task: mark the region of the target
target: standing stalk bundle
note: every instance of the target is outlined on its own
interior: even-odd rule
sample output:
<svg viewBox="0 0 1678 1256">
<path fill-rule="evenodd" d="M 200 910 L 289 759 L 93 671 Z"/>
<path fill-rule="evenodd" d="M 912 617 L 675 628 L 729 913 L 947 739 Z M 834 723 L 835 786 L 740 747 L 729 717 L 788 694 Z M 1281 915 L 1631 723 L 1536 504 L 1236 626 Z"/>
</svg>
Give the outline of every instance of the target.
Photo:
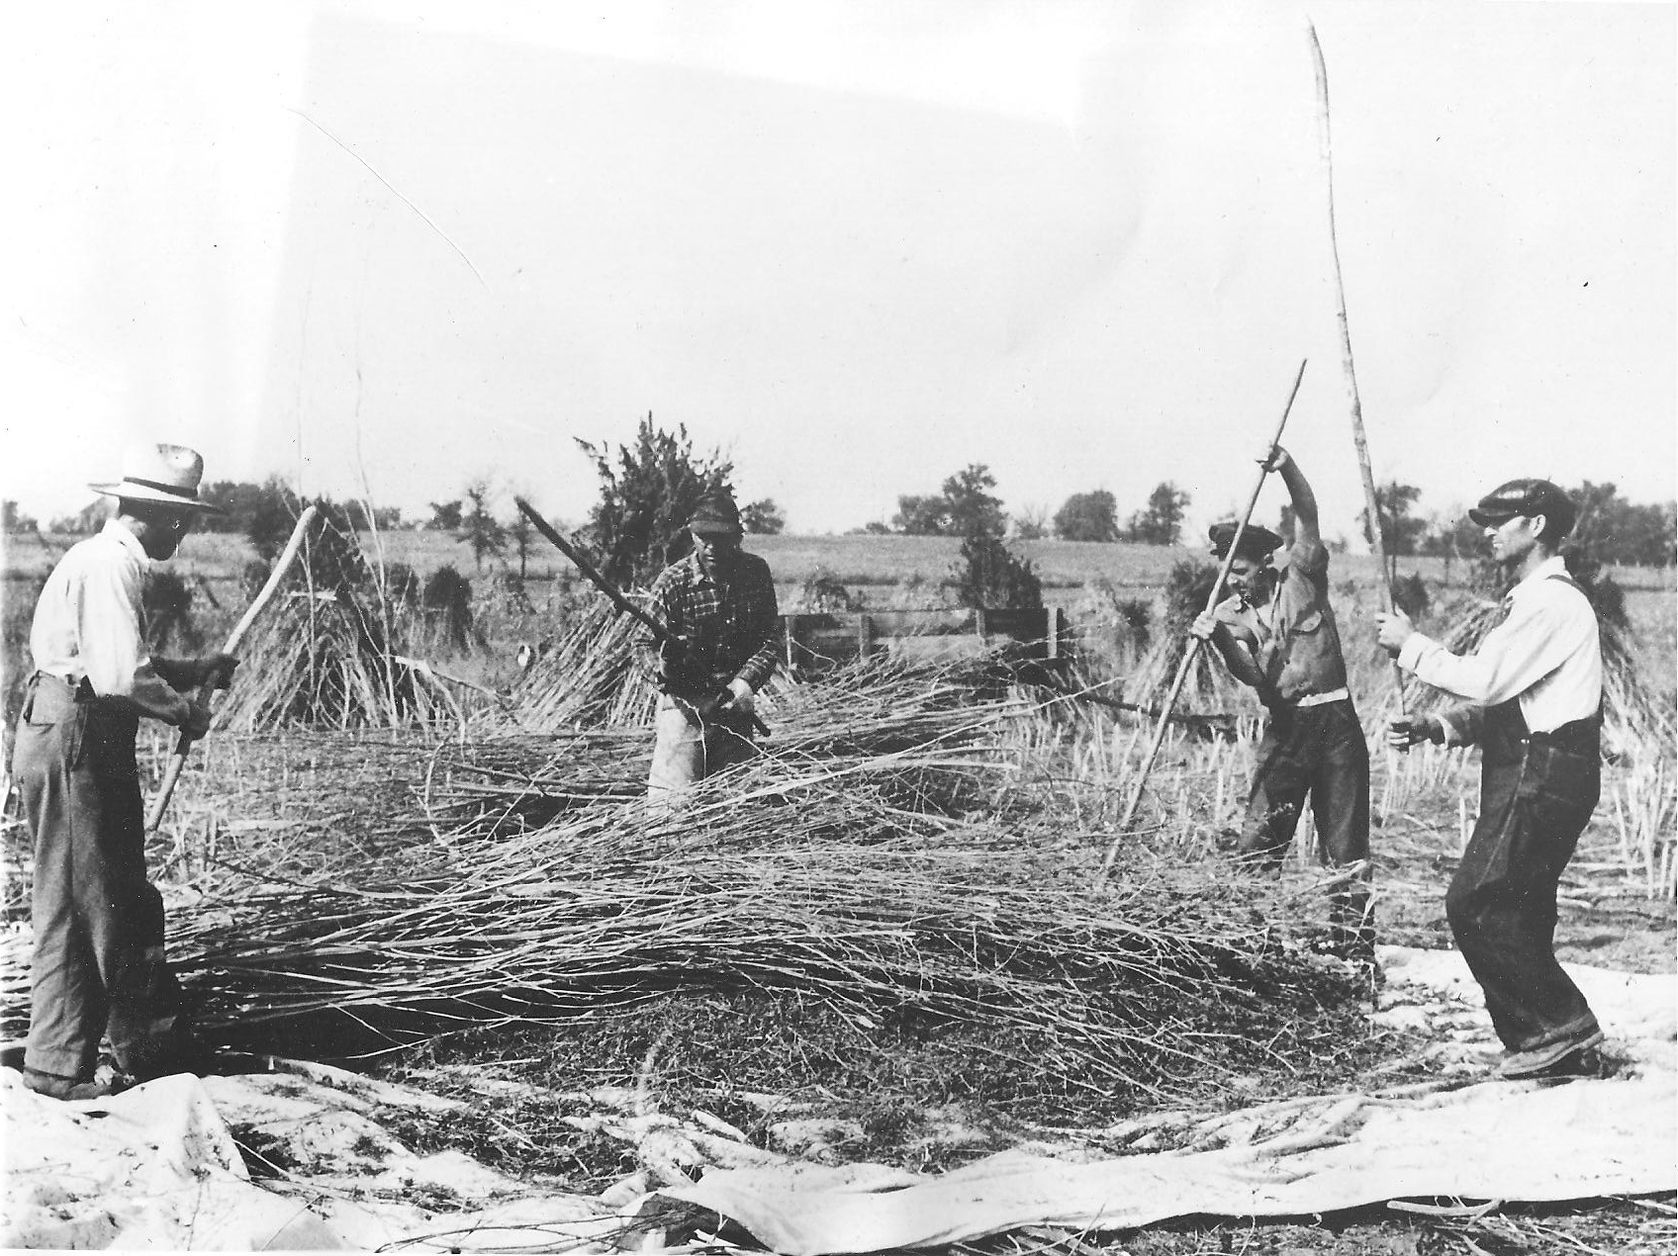
<svg viewBox="0 0 1678 1256">
<path fill-rule="evenodd" d="M 398 665 L 382 615 L 371 613 L 351 591 L 341 590 L 333 593 L 295 593 L 260 622 L 245 643 L 234 681 L 216 716 L 219 728 L 242 732 L 262 732 L 288 726 L 341 729 L 376 727 L 393 728 L 450 718 L 453 709 L 448 694 L 416 670 Z"/>
<path fill-rule="evenodd" d="M 510 708 L 492 728 L 546 731 L 589 726 L 646 724 L 657 702 L 657 692 L 636 661 L 637 643 L 644 630 L 629 617 L 621 614 L 605 596 L 593 592 L 567 620 L 564 630 L 515 688 Z"/>
</svg>

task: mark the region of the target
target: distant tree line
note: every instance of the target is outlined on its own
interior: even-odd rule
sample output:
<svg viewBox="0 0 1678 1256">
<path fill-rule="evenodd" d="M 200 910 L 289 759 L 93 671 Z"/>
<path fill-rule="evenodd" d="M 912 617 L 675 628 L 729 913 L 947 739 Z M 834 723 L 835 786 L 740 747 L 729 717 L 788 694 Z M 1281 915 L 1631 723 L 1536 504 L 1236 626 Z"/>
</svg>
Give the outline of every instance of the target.
<svg viewBox="0 0 1678 1256">
<path fill-rule="evenodd" d="M 1569 492 L 1579 507 L 1579 517 L 1564 548 L 1572 554 L 1575 565 L 1587 571 L 1606 565 L 1670 566 L 1678 561 L 1678 504 L 1635 504 L 1620 496 L 1614 483 L 1595 484 L 1587 480 Z M 1478 562 L 1489 553 L 1483 529 L 1471 521 L 1464 507 L 1424 516 L 1416 513 L 1422 492 L 1417 486 L 1391 481 L 1376 489 L 1376 505 L 1381 517 L 1383 547 L 1388 558 L 1389 578 L 1396 578 L 1396 560 L 1402 556 L 1435 556 L 1451 561 Z M 1366 541 L 1372 541 L 1367 509 L 1359 514 L 1359 526 Z"/>
<path fill-rule="evenodd" d="M 657 429 L 649 413 L 632 443 L 612 451 L 580 440 L 600 479 L 600 495 L 584 529 L 611 576 L 629 583 L 648 578 L 686 546 L 682 528 L 706 488 L 728 480 L 732 464 L 715 452 L 699 455 L 683 427 L 672 433 Z M 985 464 L 971 464 L 946 479 L 937 493 L 901 496 L 890 523 L 872 522 L 857 530 L 863 533 L 1003 538 L 1012 522 L 1014 538 L 1178 545 L 1191 496 L 1172 482 L 1163 482 L 1121 523 L 1116 497 L 1105 488 L 1071 494 L 1051 517 L 1043 508 L 1028 508 L 1012 521 L 993 492 L 997 480 Z M 1600 565 L 1671 566 L 1678 562 L 1678 504 L 1635 503 L 1621 496 L 1615 484 L 1586 481 L 1571 491 L 1581 510 L 1570 544 L 1577 560 Z M 498 520 L 487 479 L 468 482 L 459 498 L 429 503 L 431 519 L 404 521 L 400 508 L 321 498 L 317 502 L 348 531 L 418 528 L 451 534 L 470 545 L 478 566 L 513 549 L 522 572 L 530 545 L 529 524 L 515 510 Z M 1463 508 L 1421 514 L 1421 488 L 1392 480 L 1376 489 L 1383 545 L 1394 578 L 1397 558 L 1420 555 L 1473 563 L 1486 556 L 1485 537 Z M 245 535 L 262 553 L 283 543 L 301 506 L 296 494 L 275 476 L 263 482 L 217 481 L 206 484 L 203 495 L 225 513 L 204 515 L 201 530 Z M 0 502 L 0 526 L 6 534 L 89 534 L 111 515 L 112 500 L 102 497 L 75 514 L 53 518 L 44 527 L 10 500 Z M 740 507 L 747 533 L 777 535 L 786 527 L 786 515 L 772 498 L 759 498 Z M 1291 518 L 1283 507 L 1280 534 L 1291 539 Z M 1372 539 L 1366 510 L 1358 522 L 1365 541 Z"/>
<path fill-rule="evenodd" d="M 1014 521 L 1014 535 L 1021 540 L 1037 540 L 1051 534 L 1058 539 L 1091 542 L 1129 542 L 1164 545 L 1178 544 L 1190 495 L 1169 481 L 1157 485 L 1143 507 L 1133 512 L 1121 526 L 1114 494 L 1104 489 L 1072 494 L 1050 520 L 1042 509 L 1029 509 Z M 865 526 L 863 532 L 879 534 L 966 536 L 977 533 L 1004 534 L 1009 520 L 1000 500 L 987 492 L 996 482 L 985 464 L 973 464 L 945 480 L 937 494 L 900 496 L 891 524 L 876 523 Z"/>
</svg>

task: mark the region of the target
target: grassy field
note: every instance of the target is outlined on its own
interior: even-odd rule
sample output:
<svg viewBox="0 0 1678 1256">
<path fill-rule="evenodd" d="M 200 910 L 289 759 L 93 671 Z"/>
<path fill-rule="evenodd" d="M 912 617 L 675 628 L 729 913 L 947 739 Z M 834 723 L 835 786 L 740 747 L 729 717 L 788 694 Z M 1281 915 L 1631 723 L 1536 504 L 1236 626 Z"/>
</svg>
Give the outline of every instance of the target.
<svg viewBox="0 0 1678 1256">
<path fill-rule="evenodd" d="M 867 610 L 943 609 L 955 602 L 949 576 L 960 552 L 955 538 L 865 535 L 787 536 L 749 536 L 746 547 L 770 563 L 783 612 L 806 610 L 806 585 L 819 578 L 845 586 L 857 607 Z M 541 640 L 554 632 L 553 613 L 561 592 L 581 579 L 565 559 L 539 538 L 527 556 L 525 575 L 533 614 L 512 617 L 488 594 L 500 574 L 519 569 L 516 555 L 475 565 L 469 546 L 445 533 L 397 530 L 360 538 L 368 557 L 406 566 L 423 578 L 448 565 L 473 582 L 481 637 L 472 659 L 433 658 L 438 663 L 461 662 L 474 678 L 500 683 L 499 664 L 522 642 Z M 1204 548 L 1044 541 L 1017 543 L 1045 584 L 1045 601 L 1068 612 L 1075 626 L 1101 633 L 1121 600 L 1151 602 L 1157 621 L 1162 585 L 1176 563 L 1209 561 Z M 163 568 L 181 577 L 193 589 L 193 613 L 206 641 L 218 641 L 247 602 L 242 572 L 255 556 L 242 537 L 203 533 L 189 536 L 180 553 Z M 1610 573 L 1626 593 L 1626 609 L 1648 685 L 1664 693 L 1678 692 L 1678 574 L 1671 569 L 1613 569 Z M 24 664 L 20 654 L 36 592 L 55 561 L 76 539 L 68 536 L 9 537 L 4 554 L 5 665 L 9 676 Z M 1342 616 L 1361 622 L 1381 601 L 1375 561 L 1366 555 L 1336 555 L 1331 568 Z M 1463 563 L 1448 570 L 1439 558 L 1402 558 L 1400 574 L 1420 573 L 1438 606 L 1462 593 Z"/>
</svg>

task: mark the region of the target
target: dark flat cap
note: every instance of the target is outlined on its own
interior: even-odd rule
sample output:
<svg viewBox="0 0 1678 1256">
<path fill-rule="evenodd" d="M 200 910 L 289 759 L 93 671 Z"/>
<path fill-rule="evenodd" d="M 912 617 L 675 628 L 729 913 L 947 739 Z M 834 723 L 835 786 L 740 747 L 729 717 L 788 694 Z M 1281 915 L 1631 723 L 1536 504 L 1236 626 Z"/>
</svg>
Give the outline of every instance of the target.
<svg viewBox="0 0 1678 1256">
<path fill-rule="evenodd" d="M 727 488 L 718 488 L 710 491 L 701 499 L 689 524 L 690 530 L 697 533 L 729 535 L 743 535 L 743 525 L 732 494 Z"/>
<path fill-rule="evenodd" d="M 1476 507 L 1468 512 L 1471 520 L 1481 527 L 1494 527 L 1516 517 L 1546 516 L 1564 534 L 1572 528 L 1577 516 L 1577 508 L 1567 493 L 1554 483 L 1543 479 L 1521 478 L 1504 483 L 1480 499 Z"/>
<path fill-rule="evenodd" d="M 1248 523 L 1242 532 L 1237 554 L 1259 558 L 1264 558 L 1283 545 L 1283 538 L 1276 533 L 1260 525 Z M 1214 555 L 1221 558 L 1226 554 L 1239 526 L 1236 521 L 1230 520 L 1212 524 L 1208 531 Z"/>
</svg>

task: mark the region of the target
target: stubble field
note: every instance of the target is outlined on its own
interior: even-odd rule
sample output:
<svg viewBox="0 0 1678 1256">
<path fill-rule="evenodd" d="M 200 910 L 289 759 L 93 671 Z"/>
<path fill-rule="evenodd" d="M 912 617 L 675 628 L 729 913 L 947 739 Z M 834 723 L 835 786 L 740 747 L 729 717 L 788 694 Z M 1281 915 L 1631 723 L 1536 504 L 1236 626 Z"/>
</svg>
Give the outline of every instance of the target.
<svg viewBox="0 0 1678 1256">
<path fill-rule="evenodd" d="M 1033 1044 L 984 1025 L 878 1018 L 797 990 L 672 989 L 633 1013 L 483 1024 L 365 1059 L 357 1066 L 468 1101 L 475 1116 L 400 1130 L 417 1148 L 462 1148 L 511 1173 L 556 1176 L 591 1191 L 645 1168 L 632 1145 L 566 1127 L 582 1089 L 636 1086 L 663 1110 L 712 1112 L 764 1147 L 776 1144 L 762 1095 L 835 1124 L 821 1155 L 936 1171 L 999 1149 L 1054 1138 L 1101 1150 L 1102 1130 L 1164 1106 L 1210 1113 L 1269 1100 L 1426 1081 L 1433 1073 L 1428 1032 L 1377 1026 L 1354 974 L 1332 975 L 1266 1031 L 1280 1035 L 1256 1050 L 1228 1040 L 1195 1065 L 1139 1073 L 1136 1084 L 1085 1090 L 1030 1066 Z M 465 645 L 437 646 L 427 661 L 456 678 L 463 723 L 350 731 L 291 728 L 209 738 L 196 754 L 152 855 L 177 928 L 207 920 L 255 884 L 308 883 L 314 892 L 377 868 L 403 849 L 464 841 L 437 808 L 447 763 L 502 744 L 486 720 L 518 693 L 517 646 L 563 635 L 576 581 L 556 555 L 529 555 L 526 609 L 493 595 L 500 568 L 476 569 L 465 545 L 430 533 L 391 533 L 381 539 L 384 560 L 427 573 L 450 563 L 474 582 L 475 630 Z M 1323 926 L 1308 824 L 1279 881 L 1255 878 L 1226 861 L 1257 729 L 1255 704 L 1215 678 L 1184 705 L 1235 716 L 1233 739 L 1172 734 L 1162 753 L 1135 836 L 1125 842 L 1117 883 L 1189 874 L 1222 910 L 1257 911 L 1306 949 Z M 992 749 L 1006 780 L 958 815 L 1038 853 L 1072 880 L 1085 880 L 1113 837 L 1152 724 L 1129 713 L 1053 700 L 1027 689 Z M 1600 806 L 1565 882 L 1558 948 L 1564 959 L 1643 972 L 1674 971 L 1672 743 L 1649 739 L 1618 748 Z M 1065 1242 L 1124 1252 L 1653 1251 L 1669 1239 L 1642 1202 L 1521 1209 L 1470 1222 L 1373 1212 L 1260 1224 L 1210 1219 Z M 1374 879 L 1382 943 L 1448 947 L 1442 894 L 1474 811 L 1477 762 L 1457 751 L 1394 756 L 1375 751 Z M 1106 693 L 1145 698 L 1133 685 L 1161 640 L 1166 575 L 1198 550 L 1040 542 L 1020 546 L 1044 579 L 1046 599 L 1067 611 Z M 783 610 L 798 610 L 818 579 L 842 586 L 864 610 L 946 606 L 955 541 L 904 537 L 750 537 L 776 574 Z M 1379 600 L 1369 559 L 1338 555 L 1333 576 L 1358 706 L 1373 746 L 1393 697 L 1389 670 L 1373 646 L 1369 616 Z M 1673 572 L 1621 572 L 1639 684 L 1670 707 L 1675 684 Z M 194 588 L 196 630 L 212 645 L 243 604 L 239 576 L 250 555 L 239 540 L 195 535 L 171 568 Z M 5 558 L 7 697 L 15 691 L 32 590 L 69 539 L 12 540 Z M 7 917 L 22 920 L 28 856 L 12 801 L 7 801 Z M 243 1035 L 240 1046 L 278 1052 L 338 1049 L 294 1029 Z M 1428 581 L 1442 623 L 1467 594 L 1446 584 L 1438 563 L 1403 561 Z M 1114 613 L 1120 599 L 1153 607 L 1151 643 Z M 142 744 L 154 769 L 169 741 L 155 731 Z M 212 992 L 219 974 L 211 964 L 190 975 Z M 506 1124 L 544 1135 L 508 1142 Z M 550 761 L 543 780 L 565 781 Z"/>
</svg>

